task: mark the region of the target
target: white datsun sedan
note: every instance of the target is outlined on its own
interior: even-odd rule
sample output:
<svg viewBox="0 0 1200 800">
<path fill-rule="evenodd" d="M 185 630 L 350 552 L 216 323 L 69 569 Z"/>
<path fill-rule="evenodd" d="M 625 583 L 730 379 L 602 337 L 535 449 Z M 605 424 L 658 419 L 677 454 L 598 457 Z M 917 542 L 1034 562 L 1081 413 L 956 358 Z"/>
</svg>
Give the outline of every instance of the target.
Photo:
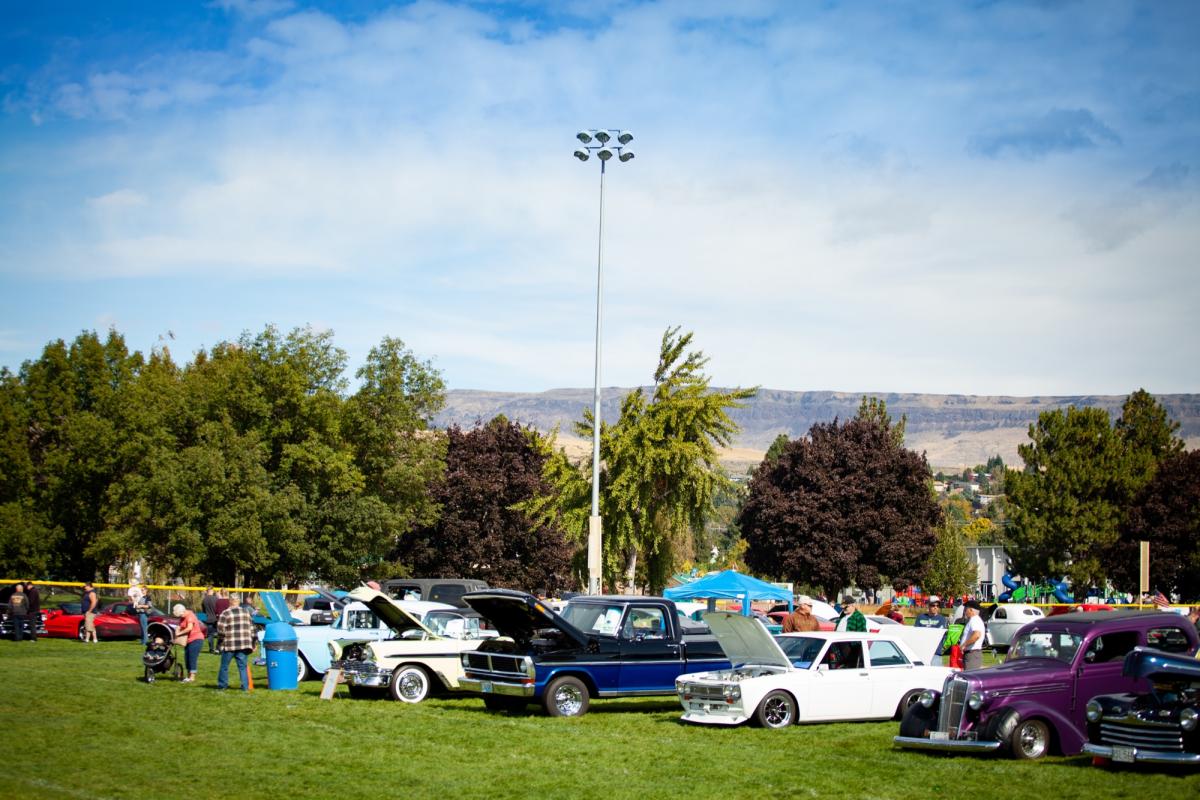
<svg viewBox="0 0 1200 800">
<path fill-rule="evenodd" d="M 896 718 L 927 689 L 940 689 L 952 669 L 926 665 L 903 640 L 888 632 L 868 633 L 829 632 L 785 634 L 774 638 L 757 620 L 726 612 L 713 612 L 703 615 L 732 664 L 731 669 L 683 675 L 676 680 L 676 691 L 684 709 L 683 721 L 731 726 L 751 720 L 765 727 L 780 728 L 795 723 Z"/>
</svg>

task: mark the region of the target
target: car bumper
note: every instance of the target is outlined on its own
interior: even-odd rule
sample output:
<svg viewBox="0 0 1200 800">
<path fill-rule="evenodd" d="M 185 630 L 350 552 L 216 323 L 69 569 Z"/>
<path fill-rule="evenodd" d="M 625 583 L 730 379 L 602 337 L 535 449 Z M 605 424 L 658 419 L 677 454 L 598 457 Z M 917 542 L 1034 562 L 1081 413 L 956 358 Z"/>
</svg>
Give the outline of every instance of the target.
<svg viewBox="0 0 1200 800">
<path fill-rule="evenodd" d="M 947 752 L 993 752 L 999 749 L 1002 744 L 998 741 L 963 740 L 953 739 L 934 739 L 922 737 L 895 736 L 893 740 L 895 744 L 905 748 L 912 749 L 933 750 Z"/>
<path fill-rule="evenodd" d="M 349 685 L 360 687 L 377 688 L 386 688 L 389 684 L 392 675 L 391 671 L 372 666 L 359 663 L 349 664 L 342 662 L 334 662 L 331 666 L 342 670 L 344 678 Z"/>
<path fill-rule="evenodd" d="M 1106 758 L 1118 763 L 1139 763 L 1200 765 L 1200 754 L 1193 753 L 1157 751 L 1134 747 L 1115 747 L 1107 745 L 1084 743 L 1083 752 L 1092 756 Z"/>
<path fill-rule="evenodd" d="M 744 723 L 750 718 L 746 715 L 740 713 L 736 714 L 713 712 L 705 710 L 690 710 L 686 709 L 681 717 L 682 721 L 690 723 L 726 726 L 734 726 Z"/>
<path fill-rule="evenodd" d="M 459 687 L 461 691 L 529 698 L 535 695 L 536 689 L 534 685 L 507 681 L 500 681 L 466 677 L 459 680 Z"/>
</svg>

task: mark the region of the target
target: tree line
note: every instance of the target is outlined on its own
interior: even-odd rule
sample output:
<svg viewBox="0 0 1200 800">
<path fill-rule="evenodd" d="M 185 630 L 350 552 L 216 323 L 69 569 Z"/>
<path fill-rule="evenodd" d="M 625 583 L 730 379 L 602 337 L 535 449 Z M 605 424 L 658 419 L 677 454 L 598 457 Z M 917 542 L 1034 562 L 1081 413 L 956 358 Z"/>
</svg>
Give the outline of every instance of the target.
<svg viewBox="0 0 1200 800">
<path fill-rule="evenodd" d="M 493 585 L 556 592 L 584 585 L 591 461 L 573 462 L 550 436 L 499 417 L 467 429 L 434 430 L 431 422 L 444 403 L 445 386 L 438 370 L 391 337 L 372 349 L 349 383 L 347 358 L 329 332 L 269 327 L 176 363 L 165 345 L 145 356 L 128 350 L 120 333 L 83 332 L 72 342 L 54 341 L 15 374 L 0 368 L 0 572 L 78 580 L 140 560 L 158 575 L 227 584 L 276 585 L 314 579 L 340 585 L 406 574 L 483 578 Z M 733 565 L 816 590 L 931 582 L 950 590 L 966 580 L 964 544 L 973 532 L 938 506 L 926 457 L 904 447 L 905 420 L 892 421 L 882 400 L 865 397 L 854 419 L 815 424 L 804 438 L 779 437 L 745 486 L 731 480 L 717 458 L 738 432 L 728 412 L 755 395 L 756 388 L 713 391 L 692 334 L 666 329 L 649 385 L 625 396 L 616 422 L 600 424 L 605 588 L 659 592 L 681 568 Z M 1135 392 L 1115 425 L 1093 409 L 1046 412 L 1031 429 L 1022 470 L 1003 470 L 1008 517 L 1001 533 L 988 523 L 986 535 L 1004 538 L 1019 570 L 1034 577 L 1068 574 L 1078 581 L 1131 580 L 1128 547 L 1140 537 L 1156 542 L 1155 579 L 1163 589 L 1195 593 L 1200 472 L 1196 453 L 1185 453 L 1165 412 L 1146 392 Z M 596 420 L 583 408 L 574 432 L 590 439 Z"/>
</svg>

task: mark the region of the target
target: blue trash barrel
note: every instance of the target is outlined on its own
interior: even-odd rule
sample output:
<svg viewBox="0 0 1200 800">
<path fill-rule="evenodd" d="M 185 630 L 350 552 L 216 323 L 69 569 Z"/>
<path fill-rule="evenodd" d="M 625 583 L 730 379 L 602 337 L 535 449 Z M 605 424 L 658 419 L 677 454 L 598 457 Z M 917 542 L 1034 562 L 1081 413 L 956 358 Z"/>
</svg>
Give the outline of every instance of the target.
<svg viewBox="0 0 1200 800">
<path fill-rule="evenodd" d="M 292 626 L 284 622 L 270 622 L 265 627 L 263 643 L 266 652 L 268 688 L 272 690 L 295 690 L 298 684 L 298 667 L 297 636 Z"/>
</svg>

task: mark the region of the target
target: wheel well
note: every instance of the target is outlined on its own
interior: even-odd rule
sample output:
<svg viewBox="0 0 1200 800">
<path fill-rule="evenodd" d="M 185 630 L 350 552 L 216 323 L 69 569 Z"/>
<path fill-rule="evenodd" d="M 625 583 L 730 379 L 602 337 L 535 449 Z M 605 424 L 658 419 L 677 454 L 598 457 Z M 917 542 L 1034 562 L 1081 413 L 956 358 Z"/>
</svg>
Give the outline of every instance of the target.
<svg viewBox="0 0 1200 800">
<path fill-rule="evenodd" d="M 420 662 L 403 662 L 394 669 L 393 673 L 406 667 L 413 667 L 421 669 L 431 680 L 431 690 L 443 690 L 449 688 L 440 673 L 427 664 Z"/>
<path fill-rule="evenodd" d="M 562 677 L 571 677 L 580 681 L 584 684 L 592 698 L 598 697 L 598 690 L 594 682 L 589 674 L 585 672 L 579 672 L 567 670 L 563 670 L 554 673 L 546 682 L 546 687 L 555 680 Z"/>
</svg>

